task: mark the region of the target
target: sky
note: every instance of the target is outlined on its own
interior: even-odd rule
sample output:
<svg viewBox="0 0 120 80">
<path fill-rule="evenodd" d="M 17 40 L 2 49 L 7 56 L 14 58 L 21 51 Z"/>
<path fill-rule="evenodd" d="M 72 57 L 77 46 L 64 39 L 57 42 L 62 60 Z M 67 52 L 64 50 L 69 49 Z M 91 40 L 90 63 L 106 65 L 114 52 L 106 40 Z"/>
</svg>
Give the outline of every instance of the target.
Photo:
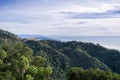
<svg viewBox="0 0 120 80">
<path fill-rule="evenodd" d="M 12 32 L 16 34 L 37 34 L 45 36 L 120 36 L 120 0 L 0 0 L 0 29 L 3 29 Z"/>
</svg>

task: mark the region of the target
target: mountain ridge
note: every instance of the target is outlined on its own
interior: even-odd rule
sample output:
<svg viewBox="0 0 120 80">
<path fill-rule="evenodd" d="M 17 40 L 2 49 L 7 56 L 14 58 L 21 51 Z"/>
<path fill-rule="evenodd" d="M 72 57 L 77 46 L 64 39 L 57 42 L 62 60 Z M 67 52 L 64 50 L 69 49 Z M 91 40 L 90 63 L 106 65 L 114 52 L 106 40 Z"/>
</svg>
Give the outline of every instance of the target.
<svg viewBox="0 0 120 80">
<path fill-rule="evenodd" d="M 38 55 L 46 58 L 47 60 L 47 64 L 50 64 L 53 68 L 53 73 L 50 79 L 51 80 L 65 80 L 65 74 L 68 69 L 74 67 L 82 67 L 83 69 L 87 69 L 91 68 L 96 69 L 98 68 L 107 71 L 112 71 L 118 73 L 120 73 L 120 61 L 119 56 L 120 58 L 120 52 L 117 50 L 112 49 L 108 49 L 98 44 L 88 43 L 83 42 L 79 41 L 71 41 L 65 42 L 53 40 L 40 40 L 24 39 L 20 39 L 20 42 L 21 40 L 23 44 L 29 46 L 34 52 L 34 54 L 32 55 L 36 56 Z M 0 36 L 1 39 L 16 40 L 16 36 L 11 35 L 7 36 L 6 35 L 11 34 L 13 34 L 9 32 L 5 33 L 4 32 L 2 29 L 1 34 L 3 33 L 4 35 Z"/>
</svg>

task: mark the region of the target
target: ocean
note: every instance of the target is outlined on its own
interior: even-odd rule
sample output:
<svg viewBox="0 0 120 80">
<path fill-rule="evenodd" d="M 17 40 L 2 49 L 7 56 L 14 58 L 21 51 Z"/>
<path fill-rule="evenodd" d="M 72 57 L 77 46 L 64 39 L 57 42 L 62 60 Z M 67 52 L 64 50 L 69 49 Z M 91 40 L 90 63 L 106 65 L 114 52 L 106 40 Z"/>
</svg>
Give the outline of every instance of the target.
<svg viewBox="0 0 120 80">
<path fill-rule="evenodd" d="M 51 41 L 51 39 L 55 40 L 64 41 L 75 41 L 90 42 L 96 44 L 100 44 L 100 45 L 105 47 L 108 48 L 112 49 L 116 49 L 120 51 L 120 36 L 81 36 L 73 37 L 63 36 L 65 37 L 61 36 L 50 36 L 44 37 L 40 35 L 18 35 L 19 37 L 26 38 L 30 38 L 45 39 L 50 39 Z"/>
<path fill-rule="evenodd" d="M 54 37 L 52 38 L 57 39 L 63 41 L 73 41 L 71 40 L 76 41 L 89 42 L 97 44 L 97 43 L 107 48 L 120 50 L 120 36 L 78 36 L 80 37 L 76 36 L 78 37 Z"/>
</svg>

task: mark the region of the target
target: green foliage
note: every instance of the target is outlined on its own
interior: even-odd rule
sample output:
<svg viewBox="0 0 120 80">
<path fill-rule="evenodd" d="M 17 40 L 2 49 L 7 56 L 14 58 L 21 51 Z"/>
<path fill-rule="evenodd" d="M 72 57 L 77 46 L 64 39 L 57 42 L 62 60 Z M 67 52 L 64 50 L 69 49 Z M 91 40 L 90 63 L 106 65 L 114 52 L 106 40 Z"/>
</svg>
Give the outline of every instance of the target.
<svg viewBox="0 0 120 80">
<path fill-rule="evenodd" d="M 69 70 L 68 71 L 66 74 L 67 80 L 120 80 L 120 75 L 115 73 L 110 72 L 101 70 L 99 69 L 90 69 L 84 70 L 81 68 L 72 68 Z"/>
<path fill-rule="evenodd" d="M 28 74 L 29 74 L 34 77 L 37 73 L 38 72 L 38 68 L 36 66 L 32 65 L 28 68 L 27 73 Z"/>
<path fill-rule="evenodd" d="M 38 41 L 30 40 L 25 40 L 24 43 L 28 45 L 32 48 L 34 52 L 38 52 L 33 55 L 42 55 L 42 56 L 47 58 L 47 64 L 53 65 L 52 66 L 53 68 L 53 72 L 51 80 L 55 79 L 56 80 L 64 80 L 64 78 L 66 70 L 67 70 L 72 67 L 82 67 L 83 69 L 87 69 L 91 68 L 95 69 L 98 68 L 107 71 L 120 72 L 120 61 L 119 56 L 120 58 L 120 52 L 116 50 L 107 49 L 97 44 L 98 45 L 96 45 L 92 43 L 86 43 L 73 41 L 67 42 L 54 41 L 48 40 L 42 40 Z M 45 53 L 45 55 L 43 54 L 41 53 Z"/>
<path fill-rule="evenodd" d="M 23 56 L 21 56 L 19 60 L 19 64 L 20 68 L 22 68 L 26 70 L 29 68 L 29 59 L 28 61 L 27 57 Z"/>
<path fill-rule="evenodd" d="M 16 42 L 15 43 L 14 48 L 16 49 L 20 49 L 24 47 L 25 46 L 21 43 L 23 42 L 18 41 Z"/>
<path fill-rule="evenodd" d="M 33 61 L 33 64 L 38 67 L 44 66 L 45 65 L 46 59 L 45 58 L 40 56 L 36 56 Z"/>
<path fill-rule="evenodd" d="M 68 80 L 70 79 L 71 80 L 76 80 L 81 78 L 83 73 L 84 73 L 84 70 L 81 68 L 74 68 L 70 69 L 67 73 L 66 76 Z"/>
<path fill-rule="evenodd" d="M 45 68 L 44 73 L 45 71 L 45 76 L 48 77 L 52 72 L 52 68 L 49 66 Z"/>
<path fill-rule="evenodd" d="M 40 80 L 43 80 L 44 76 L 44 69 L 45 68 L 41 67 L 39 69 L 38 67 L 38 72 L 36 76 L 36 78 L 40 78 Z"/>
<path fill-rule="evenodd" d="M 0 59 L 0 64 L 4 63 L 2 62 L 4 61 Z"/>
<path fill-rule="evenodd" d="M 46 80 L 50 75 L 52 71 L 50 67 L 44 67 L 47 66 L 46 61 L 47 60 L 43 57 L 39 56 L 33 56 L 33 52 L 32 49 L 27 46 L 25 46 L 22 42 L 18 41 L 13 42 L 15 43 L 15 44 L 10 40 L 1 40 L 0 45 L 1 43 L 0 50 L 0 80 L 40 80 L 41 78 L 42 77 L 43 80 Z M 43 70 L 43 72 L 40 72 L 41 66 Z M 37 76 L 40 75 L 41 77 L 39 77 Z"/>
<path fill-rule="evenodd" d="M 28 39 L 21 40 L 16 37 L 17 36 L 13 34 L 6 31 L 0 30 L 0 80 L 65 80 L 65 74 L 68 69 L 72 67 L 80 67 L 84 68 L 82 69 L 75 68 L 70 70 L 69 74 L 67 74 L 68 79 L 69 78 L 71 78 L 74 80 L 79 80 L 78 78 L 86 80 L 120 80 L 119 77 L 120 75 L 110 72 L 111 71 L 115 72 L 120 73 L 120 52 L 116 50 L 108 49 L 105 48 L 97 44 L 98 45 L 96 45 L 92 43 L 86 43 L 73 41 L 67 42 L 53 41 L 39 40 L 41 41 L 31 40 L 26 40 Z M 88 69 L 88 70 L 82 70 L 84 69 Z M 50 74 L 52 74 L 51 77 L 50 76 L 49 78 Z M 48 66 L 52 66 L 52 68 L 50 67 Z M 93 69 L 89 69 L 90 68 L 94 68 Z M 70 76 L 71 74 L 72 76 L 72 77 Z"/>
<path fill-rule="evenodd" d="M 2 60 L 7 57 L 7 55 L 6 51 L 2 50 L 0 50 L 0 59 Z"/>
<path fill-rule="evenodd" d="M 34 78 L 30 75 L 26 75 L 25 80 L 34 80 Z"/>
<path fill-rule="evenodd" d="M 38 68 L 38 72 L 36 76 L 36 78 L 37 78 L 41 80 L 45 80 L 49 77 L 52 72 L 52 68 L 48 66 L 48 67 L 45 68 L 41 67 Z M 36 80 L 37 80 L 38 79 L 36 79 Z"/>
</svg>

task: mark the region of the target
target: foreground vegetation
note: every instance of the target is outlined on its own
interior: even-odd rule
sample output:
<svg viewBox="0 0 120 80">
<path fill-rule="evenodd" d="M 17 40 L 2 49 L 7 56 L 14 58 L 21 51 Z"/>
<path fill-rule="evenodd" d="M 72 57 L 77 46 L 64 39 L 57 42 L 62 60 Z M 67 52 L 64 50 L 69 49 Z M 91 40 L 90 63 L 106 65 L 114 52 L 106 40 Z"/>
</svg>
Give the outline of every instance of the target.
<svg viewBox="0 0 120 80">
<path fill-rule="evenodd" d="M 46 59 L 44 57 L 38 56 L 33 56 L 33 51 L 27 46 L 25 46 L 21 43 L 23 42 L 17 41 L 13 43 L 12 40 L 10 43 L 10 41 L 5 39 L 4 42 L 2 39 L 0 42 L 1 46 L 0 47 L 0 80 L 46 80 L 52 72 L 52 68 L 48 65 L 46 63 Z"/>
<path fill-rule="evenodd" d="M 81 68 L 71 68 L 67 73 L 66 75 L 67 79 L 68 80 L 120 80 L 120 75 L 115 73 L 113 73 L 109 71 L 105 71 L 98 69 L 93 70 L 95 69 L 89 69 L 85 70 Z"/>
</svg>

